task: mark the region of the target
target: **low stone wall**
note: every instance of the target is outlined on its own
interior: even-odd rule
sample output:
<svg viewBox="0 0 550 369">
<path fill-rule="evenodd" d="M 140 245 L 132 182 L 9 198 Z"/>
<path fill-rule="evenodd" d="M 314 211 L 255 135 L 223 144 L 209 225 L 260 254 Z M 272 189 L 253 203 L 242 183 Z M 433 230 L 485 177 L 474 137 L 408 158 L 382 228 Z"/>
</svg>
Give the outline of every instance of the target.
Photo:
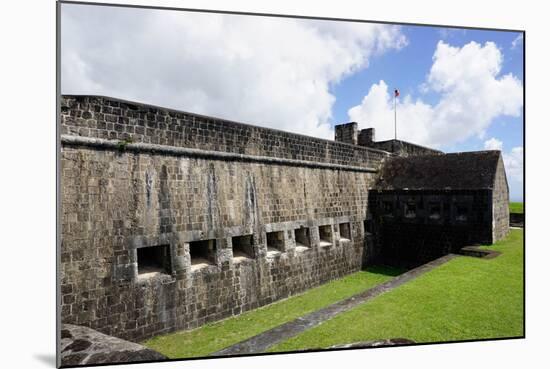
<svg viewBox="0 0 550 369">
<path fill-rule="evenodd" d="M 125 341 L 118 338 L 106 335 L 92 329 L 85 327 L 68 324 L 64 324 L 61 329 L 60 355 L 61 361 L 61 366 L 83 366 L 101 364 L 124 363 L 150 361 L 167 360 L 168 358 L 158 352 L 132 342 Z"/>
<path fill-rule="evenodd" d="M 368 341 L 358 342 L 343 344 L 333 345 L 328 348 L 358 348 L 379 347 L 383 347 L 405 345 L 409 345 L 417 343 L 413 340 L 404 338 L 392 338 L 388 339 L 383 339 Z"/>
<path fill-rule="evenodd" d="M 509 217 L 510 226 L 519 227 L 524 227 L 525 217 L 524 218 L 524 213 L 511 213 L 510 212 Z"/>
</svg>

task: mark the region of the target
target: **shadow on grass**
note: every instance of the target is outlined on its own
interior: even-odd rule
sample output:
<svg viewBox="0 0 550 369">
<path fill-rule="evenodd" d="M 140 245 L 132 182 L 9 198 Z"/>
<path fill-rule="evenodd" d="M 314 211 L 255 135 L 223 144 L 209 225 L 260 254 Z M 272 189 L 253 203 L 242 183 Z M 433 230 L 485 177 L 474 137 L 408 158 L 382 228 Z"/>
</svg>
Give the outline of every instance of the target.
<svg viewBox="0 0 550 369">
<path fill-rule="evenodd" d="M 384 265 L 372 265 L 362 269 L 364 270 L 374 274 L 376 274 L 395 277 L 409 270 L 409 268 L 399 267 Z"/>
</svg>

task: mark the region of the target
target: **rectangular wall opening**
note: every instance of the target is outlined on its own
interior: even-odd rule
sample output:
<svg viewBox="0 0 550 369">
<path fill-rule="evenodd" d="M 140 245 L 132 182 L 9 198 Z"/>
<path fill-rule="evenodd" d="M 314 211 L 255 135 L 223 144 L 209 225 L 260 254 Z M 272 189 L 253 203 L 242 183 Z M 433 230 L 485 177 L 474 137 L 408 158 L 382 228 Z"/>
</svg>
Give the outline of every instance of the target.
<svg viewBox="0 0 550 369">
<path fill-rule="evenodd" d="M 388 200 L 382 202 L 382 211 L 384 215 L 389 216 L 393 216 L 393 205 L 394 205 L 392 201 L 386 201 Z"/>
<path fill-rule="evenodd" d="M 322 225 L 324 226 L 319 226 L 319 230 L 320 246 L 328 246 L 332 245 L 332 226 L 330 225 Z"/>
<path fill-rule="evenodd" d="M 253 239 L 252 235 L 245 235 L 241 236 L 237 236 L 232 238 L 233 255 L 234 258 L 254 258 L 255 256 L 253 244 Z"/>
<path fill-rule="evenodd" d="M 404 216 L 407 218 L 415 218 L 416 216 L 417 208 L 416 204 L 412 199 L 404 204 Z"/>
<path fill-rule="evenodd" d="M 192 268 L 198 268 L 203 267 L 207 265 L 215 265 L 216 247 L 216 239 L 211 239 L 209 240 L 205 240 L 190 242 L 189 244 L 189 248 L 191 263 Z"/>
<path fill-rule="evenodd" d="M 170 245 L 159 245 L 157 246 L 143 247 L 137 249 L 138 277 L 149 277 L 161 274 L 171 275 L 171 268 Z"/>
<path fill-rule="evenodd" d="M 429 219 L 433 220 L 437 220 L 441 218 L 441 203 L 439 202 L 429 202 L 428 205 L 428 215 Z"/>
<path fill-rule="evenodd" d="M 311 245 L 309 229 L 310 228 L 302 227 L 301 228 L 295 229 L 294 232 L 296 244 L 296 250 L 299 251 L 303 251 L 309 249 Z"/>
<path fill-rule="evenodd" d="M 456 211 L 455 215 L 455 219 L 459 221 L 467 221 L 468 219 L 468 215 L 469 211 L 468 206 L 466 203 L 456 203 L 455 206 Z"/>
<path fill-rule="evenodd" d="M 340 239 L 347 240 L 351 240 L 351 234 L 350 223 L 343 223 L 339 224 L 339 229 Z"/>
<path fill-rule="evenodd" d="M 267 251 L 270 252 L 285 252 L 284 233 L 284 231 L 278 231 L 276 232 L 267 232 L 266 234 L 267 246 Z"/>
</svg>

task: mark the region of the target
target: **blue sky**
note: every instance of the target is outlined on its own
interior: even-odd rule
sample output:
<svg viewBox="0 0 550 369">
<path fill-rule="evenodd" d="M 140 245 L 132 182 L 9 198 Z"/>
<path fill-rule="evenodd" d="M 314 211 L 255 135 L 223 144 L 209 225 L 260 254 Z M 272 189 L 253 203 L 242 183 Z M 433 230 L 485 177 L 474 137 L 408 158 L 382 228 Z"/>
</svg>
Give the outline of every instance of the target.
<svg viewBox="0 0 550 369">
<path fill-rule="evenodd" d="M 450 28 L 372 24 L 367 23 L 277 18 L 63 4 L 61 22 L 61 88 L 63 94 L 98 94 L 131 100 L 329 139 L 334 138 L 334 124 L 357 120 L 360 128 L 375 127 L 377 140 L 393 138 L 393 114 L 392 91 L 395 86 L 402 93 L 398 101 L 398 138 L 450 152 L 490 149 L 502 149 L 512 200 L 521 200 L 523 189 L 523 45 L 520 32 L 454 29 Z"/>
<path fill-rule="evenodd" d="M 483 46 L 488 42 L 494 43 L 502 55 L 501 69 L 497 76 L 512 74 L 523 84 L 523 37 L 521 33 L 515 32 L 414 26 L 403 26 L 401 30 L 409 42 L 406 46 L 397 50 L 392 50 L 370 59 L 368 67 L 331 86 L 331 91 L 337 97 L 333 106 L 332 124 L 350 121 L 349 110 L 351 106 L 359 105 L 371 86 L 378 83 L 381 79 L 385 81 L 390 91 L 397 87 L 402 95 L 410 95 L 413 99 L 418 98 L 429 104 L 436 105 L 441 98 L 441 94 L 433 91 L 423 91 L 422 87 L 427 78 L 433 63 L 433 56 L 439 42 L 442 41 L 454 47 L 460 48 L 473 41 Z M 467 139 L 456 142 L 442 142 L 439 148 L 446 152 L 471 151 L 498 148 L 502 150 L 507 166 L 510 196 L 513 201 L 523 201 L 523 180 L 521 172 L 523 168 L 522 152 L 523 144 L 523 127 L 524 121 L 523 110 L 517 117 L 503 114 L 493 117 L 482 135 L 471 135 Z M 400 114 L 398 108 L 398 133 L 401 125 L 408 125 L 407 117 Z M 496 147 L 491 146 L 487 141 L 501 143 Z"/>
<path fill-rule="evenodd" d="M 460 47 L 472 41 L 482 44 L 489 42 L 494 42 L 503 54 L 502 75 L 511 73 L 523 82 L 523 44 L 518 42 L 512 50 L 512 43 L 522 34 L 517 32 L 479 30 L 417 26 L 403 26 L 402 31 L 408 39 L 408 45 L 400 50 L 394 50 L 371 59 L 367 68 L 343 80 L 331 88 L 337 98 L 333 108 L 333 118 L 332 123 L 339 123 L 349 121 L 348 110 L 351 106 L 359 104 L 371 85 L 376 83 L 383 78 L 391 88 L 399 88 L 401 95 L 406 94 L 421 97 L 431 103 L 436 103 L 439 96 L 433 93 L 423 94 L 419 89 L 428 74 L 432 65 L 432 58 L 438 42 L 442 40 L 454 46 Z M 503 141 L 503 150 L 523 145 L 523 113 L 518 117 L 501 116 L 493 120 L 486 133 L 486 137 L 496 137 Z M 483 149 L 485 140 L 477 137 L 473 137 L 463 142 L 441 147 L 445 152 L 468 151 Z"/>
</svg>

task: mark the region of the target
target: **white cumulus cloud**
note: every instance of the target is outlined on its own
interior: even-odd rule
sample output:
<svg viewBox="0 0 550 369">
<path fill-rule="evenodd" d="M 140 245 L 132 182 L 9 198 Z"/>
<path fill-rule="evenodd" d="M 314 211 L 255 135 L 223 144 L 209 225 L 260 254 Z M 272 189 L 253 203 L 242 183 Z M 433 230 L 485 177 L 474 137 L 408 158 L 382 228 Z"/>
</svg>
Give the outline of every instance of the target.
<svg viewBox="0 0 550 369">
<path fill-rule="evenodd" d="M 369 57 L 402 47 L 407 43 L 399 28 L 394 26 L 263 17 L 85 6 L 62 4 L 61 82 L 63 94 L 100 94 L 138 101 L 321 137 L 332 138 L 331 109 L 335 98 L 330 92 L 331 85 L 368 65 Z"/>
<path fill-rule="evenodd" d="M 523 157 L 524 151 L 522 146 L 512 148 L 509 152 L 503 152 L 503 158 L 506 172 L 510 187 L 510 199 L 513 201 L 523 201 L 523 190 L 524 186 L 523 175 L 524 164 Z"/>
<path fill-rule="evenodd" d="M 503 146 L 503 142 L 493 137 L 484 142 L 484 148 L 487 150 L 498 150 L 502 151 Z"/>
<path fill-rule="evenodd" d="M 511 151 L 503 154 L 503 158 L 507 174 L 510 179 L 522 183 L 523 181 L 523 147 L 519 146 L 517 147 L 513 147 Z"/>
<path fill-rule="evenodd" d="M 429 104 L 419 98 L 415 99 L 409 95 L 400 99 L 397 106 L 398 138 L 420 144 L 436 147 L 443 147 L 464 141 L 473 136 L 482 137 L 494 119 L 500 116 L 519 116 L 523 105 L 523 87 L 521 81 L 512 74 L 500 75 L 502 64 L 502 53 L 493 42 L 488 42 L 483 45 L 475 42 L 471 42 L 461 47 L 454 47 L 440 40 L 433 55 L 433 63 L 425 82 L 421 85 L 425 91 L 438 94 L 440 98 L 435 104 Z M 393 138 L 394 127 L 393 97 L 385 82 L 382 80 L 372 86 L 360 105 L 352 107 L 348 112 L 350 119 L 359 123 L 362 128 L 371 126 L 377 128 L 377 139 L 383 140 Z"/>
<path fill-rule="evenodd" d="M 511 195 L 516 198 L 521 198 L 523 186 L 523 147 L 521 146 L 514 147 L 509 151 L 507 152 L 503 150 L 503 142 L 495 137 L 492 137 L 484 142 L 484 148 L 487 150 L 500 150 L 502 153 L 504 163 L 507 177 L 511 185 Z"/>
</svg>

